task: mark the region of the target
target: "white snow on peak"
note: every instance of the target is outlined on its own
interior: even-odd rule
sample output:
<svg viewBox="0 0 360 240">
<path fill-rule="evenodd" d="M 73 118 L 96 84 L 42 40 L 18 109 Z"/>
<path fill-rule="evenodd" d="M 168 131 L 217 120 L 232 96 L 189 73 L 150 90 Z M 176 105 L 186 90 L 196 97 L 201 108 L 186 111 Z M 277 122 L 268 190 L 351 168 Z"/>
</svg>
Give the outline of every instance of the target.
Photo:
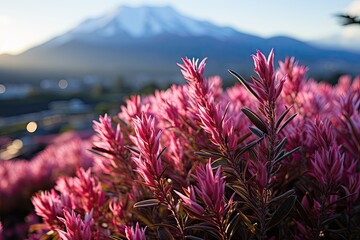
<svg viewBox="0 0 360 240">
<path fill-rule="evenodd" d="M 134 37 L 153 36 L 164 33 L 169 33 L 184 36 L 210 36 L 221 39 L 236 34 L 233 29 L 225 27 L 219 27 L 208 22 L 196 20 L 181 14 L 176 11 L 171 7 L 167 6 L 163 7 L 151 7 L 147 6 L 141 7 L 132 7 L 122 6 L 111 11 L 103 16 L 86 20 L 78 26 L 71 32 L 76 34 L 97 32 L 99 34 L 103 36 L 111 36 L 120 31 L 125 32 Z"/>
</svg>

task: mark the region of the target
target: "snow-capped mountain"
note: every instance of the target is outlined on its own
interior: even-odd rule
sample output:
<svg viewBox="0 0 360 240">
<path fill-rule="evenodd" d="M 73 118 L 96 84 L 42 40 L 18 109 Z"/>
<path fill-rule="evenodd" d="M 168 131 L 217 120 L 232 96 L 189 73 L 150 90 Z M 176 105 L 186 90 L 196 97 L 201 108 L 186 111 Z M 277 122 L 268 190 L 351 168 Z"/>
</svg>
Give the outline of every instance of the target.
<svg viewBox="0 0 360 240">
<path fill-rule="evenodd" d="M 241 34 L 232 28 L 218 26 L 206 21 L 197 20 L 186 16 L 176 11 L 171 6 L 159 7 L 151 7 L 147 6 L 139 7 L 134 7 L 122 6 L 96 18 L 91 18 L 86 20 L 67 33 L 52 40 L 50 44 L 60 45 L 72 40 L 81 38 L 89 40 L 89 36 L 92 38 L 110 38 L 127 35 L 133 38 L 138 38 L 151 37 L 166 34 L 170 34 L 183 37 L 194 36 L 200 37 L 201 36 L 212 37 L 221 40 L 243 36 L 251 37 L 251 35 Z"/>
<path fill-rule="evenodd" d="M 244 75 L 252 73 L 252 61 L 250 56 L 258 49 L 267 53 L 274 47 L 277 59 L 283 59 L 287 56 L 294 56 L 303 64 L 308 65 L 313 72 L 329 74 L 340 72 L 351 72 L 359 75 L 360 63 L 360 54 L 319 48 L 304 42 L 284 36 L 279 36 L 266 39 L 238 31 L 230 27 L 218 26 L 212 23 L 191 18 L 180 13 L 170 7 L 128 7 L 124 6 L 112 10 L 101 16 L 85 20 L 69 31 L 29 50 L 17 56 L 0 56 L 0 78 L 3 71 L 13 71 L 14 75 L 23 72 L 22 77 L 32 75 L 28 73 L 37 72 L 36 78 L 66 75 L 99 75 L 115 78 L 121 76 L 128 79 L 164 79 L 169 80 L 175 77 L 182 78 L 176 65 L 183 56 L 200 58 L 208 57 L 207 74 L 219 74 L 226 78 L 229 77 L 226 69 L 240 70 Z"/>
<path fill-rule="evenodd" d="M 174 10 L 172 7 L 141 7 L 137 8 L 124 6 L 116 9 L 100 17 L 87 20 L 76 27 L 73 31 L 73 33 L 97 33 L 103 36 L 112 36 L 121 31 L 125 32 L 135 38 L 153 36 L 165 33 L 170 33 L 182 36 L 210 36 L 221 39 L 236 35 L 236 31 L 228 27 L 219 27 L 208 22 L 196 20 L 183 15 Z"/>
</svg>

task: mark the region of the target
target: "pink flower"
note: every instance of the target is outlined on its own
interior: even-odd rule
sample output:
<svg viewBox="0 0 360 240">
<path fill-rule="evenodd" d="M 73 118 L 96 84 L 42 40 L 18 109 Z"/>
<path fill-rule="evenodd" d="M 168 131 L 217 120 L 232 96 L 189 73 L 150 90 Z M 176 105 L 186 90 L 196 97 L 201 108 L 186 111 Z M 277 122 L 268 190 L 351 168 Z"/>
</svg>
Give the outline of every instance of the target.
<svg viewBox="0 0 360 240">
<path fill-rule="evenodd" d="M 330 188 L 331 189 L 336 189 L 339 185 L 341 183 L 341 179 L 343 175 L 344 169 L 344 155 L 340 154 L 339 147 L 333 146 L 328 149 L 322 149 L 316 152 L 315 153 L 309 164 L 309 175 L 316 179 L 322 187 L 326 189 Z"/>
<path fill-rule="evenodd" d="M 35 211 L 38 216 L 42 217 L 43 221 L 52 229 L 57 229 L 60 225 L 60 224 L 58 220 L 58 216 L 63 216 L 63 210 L 65 206 L 61 200 L 60 196 L 53 190 L 49 191 L 51 192 L 44 191 L 46 192 L 41 192 L 40 194 L 36 193 L 34 197 L 32 198 L 32 202 L 35 208 Z"/>
<path fill-rule="evenodd" d="M 118 114 L 119 118 L 126 122 L 130 124 L 133 118 L 141 114 L 141 112 L 147 112 L 149 107 L 149 105 L 143 103 L 139 95 L 135 95 L 137 96 L 132 96 L 128 99 L 125 100 L 126 104 L 126 106 L 121 106 L 121 112 Z"/>
<path fill-rule="evenodd" d="M 252 77 L 253 81 L 254 82 L 250 84 L 254 91 L 255 90 L 258 95 L 259 99 L 258 100 L 263 103 L 266 101 L 271 101 L 275 102 L 278 97 L 282 91 L 283 85 L 286 79 L 286 76 L 284 76 L 280 79 L 276 78 L 274 71 L 273 61 L 274 59 L 274 53 L 272 49 L 267 59 L 265 57 L 259 50 L 256 55 L 252 55 L 254 62 L 255 67 L 254 70 L 257 74 L 259 78 Z"/>
<path fill-rule="evenodd" d="M 74 193 L 80 201 L 77 202 L 81 204 L 80 208 L 81 207 L 87 212 L 94 210 L 96 214 L 94 215 L 97 217 L 98 212 L 104 203 L 105 199 L 104 193 L 102 189 L 101 184 L 96 177 L 91 175 L 91 169 L 85 170 L 81 168 L 77 172 L 77 177 L 72 178 L 72 183 L 69 184 L 72 186 L 73 195 Z"/>
<path fill-rule="evenodd" d="M 77 214 L 73 211 L 70 212 L 66 210 L 64 210 L 64 214 L 65 218 L 59 218 L 60 221 L 64 223 L 66 227 L 65 231 L 56 229 L 59 234 L 61 239 L 66 240 L 89 240 L 93 239 L 92 232 L 92 216 L 93 212 L 91 211 L 90 213 L 86 213 L 85 216 L 84 220 L 82 220 L 79 214 Z"/>
<path fill-rule="evenodd" d="M 216 215 L 221 216 L 225 207 L 224 193 L 225 187 L 225 182 L 224 177 L 221 176 L 221 167 L 218 168 L 215 174 L 214 173 L 211 166 L 211 161 L 209 160 L 205 167 L 200 166 L 195 169 L 195 173 L 194 177 L 197 183 L 195 187 L 191 186 L 186 190 L 184 195 L 176 191 L 182 200 L 185 207 L 192 213 L 194 213 L 199 216 L 203 215 L 205 213 L 204 209 L 201 205 L 197 203 L 196 196 L 197 195 L 210 211 L 211 213 L 215 213 Z"/>
<path fill-rule="evenodd" d="M 141 175 L 147 185 L 155 187 L 156 183 L 156 179 L 160 177 L 164 171 L 161 158 L 159 155 L 161 153 L 160 142 L 161 131 L 157 130 L 155 127 L 155 118 L 142 113 L 141 117 L 137 117 L 133 119 L 135 135 L 129 137 L 136 146 L 139 152 L 133 152 L 133 160 L 137 167 L 136 171 Z"/>
<path fill-rule="evenodd" d="M 146 231 L 146 227 L 144 228 L 139 227 L 139 223 L 137 221 L 135 228 L 133 227 L 129 227 L 127 225 L 125 229 L 126 237 L 129 240 L 146 240 L 145 231 Z"/>
<path fill-rule="evenodd" d="M 98 122 L 94 120 L 93 123 L 93 127 L 99 138 L 98 140 L 94 141 L 94 145 L 98 148 L 106 150 L 112 153 L 114 157 L 116 157 L 120 156 L 123 150 L 123 137 L 120 128 L 120 124 L 116 124 L 116 129 L 113 129 L 111 121 L 111 119 L 106 113 L 103 118 L 101 115 L 99 118 L 99 122 Z"/>
<path fill-rule="evenodd" d="M 3 227 L 1 221 L 0 224 L 0 240 L 3 240 Z"/>
<path fill-rule="evenodd" d="M 282 95 L 285 101 L 288 105 L 292 105 L 296 102 L 296 98 L 298 94 L 303 88 L 306 82 L 305 81 L 305 76 L 308 70 L 308 68 L 304 66 L 299 66 L 294 57 L 290 57 L 292 58 L 286 58 L 284 62 L 279 61 L 280 68 L 278 72 L 279 73 L 279 77 L 282 78 L 287 77 L 287 79 L 283 87 Z"/>
<path fill-rule="evenodd" d="M 344 190 L 346 195 L 352 195 L 346 199 L 348 200 L 346 201 L 353 203 L 354 203 L 359 199 L 360 193 L 360 173 L 358 172 L 356 172 L 352 174 L 346 174 L 346 179 L 344 184 L 343 185 Z"/>
<path fill-rule="evenodd" d="M 307 125 L 307 133 L 312 140 L 313 142 L 312 144 L 318 149 L 324 148 L 328 148 L 330 146 L 337 145 L 336 141 L 334 128 L 332 126 L 330 122 L 331 121 L 326 120 L 322 121 L 319 117 L 316 117 L 314 121 Z"/>
<path fill-rule="evenodd" d="M 179 64 L 177 65 L 181 67 L 181 71 L 185 79 L 186 79 L 191 82 L 194 81 L 199 81 L 200 83 L 202 82 L 201 79 L 203 79 L 202 75 L 203 75 L 206 64 L 206 58 L 204 58 L 198 65 L 198 59 L 194 59 L 194 58 L 191 60 L 187 58 L 182 58 L 182 60 L 184 64 Z"/>
<path fill-rule="evenodd" d="M 191 214 L 191 215 L 200 217 L 201 216 L 202 216 L 207 213 L 206 212 L 204 208 L 199 204 L 197 203 L 195 191 L 193 186 L 191 186 L 187 189 L 183 189 L 185 193 L 185 195 L 175 190 L 175 192 L 182 200 L 182 202 L 184 206 Z"/>
<path fill-rule="evenodd" d="M 221 177 L 221 166 L 217 169 L 215 175 L 212 168 L 210 159 L 204 168 L 202 167 L 197 167 L 195 171 L 195 178 L 197 182 L 197 186 L 195 187 L 197 195 L 201 198 L 208 207 L 212 208 L 215 213 L 220 213 L 224 210 L 225 202 L 224 198 L 225 182 L 225 177 Z"/>
</svg>

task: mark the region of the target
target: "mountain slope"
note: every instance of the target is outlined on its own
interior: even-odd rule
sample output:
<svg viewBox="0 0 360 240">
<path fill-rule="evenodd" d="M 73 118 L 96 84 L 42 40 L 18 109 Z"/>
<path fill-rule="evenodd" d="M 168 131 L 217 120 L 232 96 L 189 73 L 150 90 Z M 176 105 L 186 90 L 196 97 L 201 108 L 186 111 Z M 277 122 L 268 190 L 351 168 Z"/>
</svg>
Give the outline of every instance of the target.
<svg viewBox="0 0 360 240">
<path fill-rule="evenodd" d="M 274 47 L 277 59 L 283 59 L 287 56 L 294 56 L 303 64 L 308 65 L 313 73 L 332 74 L 340 71 L 356 73 L 360 67 L 360 54 L 322 49 L 310 45 L 292 38 L 281 36 L 266 39 L 240 32 L 228 27 L 217 26 L 209 22 L 196 20 L 180 14 L 170 7 L 141 7 L 137 8 L 125 7 L 120 7 L 102 16 L 86 20 L 73 29 L 17 56 L 0 56 L 0 74 L 6 72 L 7 76 L 11 73 L 23 73 L 22 80 L 27 75 L 37 79 L 60 76 L 73 76 L 96 75 L 111 79 L 121 76 L 129 80 L 148 81 L 152 80 L 165 81 L 181 78 L 177 64 L 183 56 L 194 57 L 208 57 L 207 74 L 219 74 L 225 77 L 229 77 L 226 69 L 234 69 L 246 75 L 252 72 L 252 62 L 250 56 L 258 49 L 267 53 Z"/>
</svg>

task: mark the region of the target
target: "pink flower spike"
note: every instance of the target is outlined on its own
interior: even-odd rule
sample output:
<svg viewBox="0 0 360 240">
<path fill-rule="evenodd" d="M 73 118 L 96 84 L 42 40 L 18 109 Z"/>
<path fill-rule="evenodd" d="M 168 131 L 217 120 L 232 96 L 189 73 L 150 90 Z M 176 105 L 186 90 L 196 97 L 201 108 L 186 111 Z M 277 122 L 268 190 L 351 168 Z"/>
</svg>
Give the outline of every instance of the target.
<svg viewBox="0 0 360 240">
<path fill-rule="evenodd" d="M 315 153 L 312 160 L 310 162 L 309 171 L 309 175 L 316 179 L 320 184 L 323 188 L 330 187 L 331 189 L 335 189 L 341 184 L 341 180 L 344 172 L 344 155 L 341 154 L 339 148 L 335 146 L 333 146 L 328 149 L 322 149 L 316 152 Z"/>
<path fill-rule="evenodd" d="M 204 209 L 201 205 L 196 202 L 196 198 L 195 193 L 193 186 L 191 186 L 188 190 L 184 189 L 186 196 L 183 194 L 175 190 L 175 193 L 182 199 L 184 207 L 194 214 L 200 216 L 206 213 Z"/>
<path fill-rule="evenodd" d="M 59 222 L 57 218 L 59 216 L 63 216 L 63 209 L 64 207 L 59 195 L 53 190 L 49 192 L 45 191 L 35 195 L 32 199 L 32 202 L 34 206 L 36 214 L 40 216 L 43 220 L 51 229 L 55 229 L 59 226 Z"/>
<path fill-rule="evenodd" d="M 221 176 L 221 167 L 218 168 L 214 175 L 211 165 L 211 161 L 209 160 L 205 167 L 206 168 L 201 167 L 201 166 L 195 169 L 195 178 L 198 184 L 197 183 L 196 191 L 197 195 L 201 198 L 208 207 L 212 208 L 215 213 L 221 214 L 224 209 L 225 205 L 224 194 L 225 186 L 225 182 L 224 177 Z"/>
<path fill-rule="evenodd" d="M 274 73 L 274 63 L 273 65 L 274 57 L 274 53 L 273 49 L 272 49 L 267 59 L 265 57 L 259 50 L 256 55 L 252 55 L 254 62 L 255 67 L 254 70 L 258 75 L 259 79 L 253 77 L 253 83 L 250 84 L 254 90 L 258 93 L 261 102 L 271 101 L 275 101 L 278 97 L 282 91 L 283 85 L 286 79 L 286 76 L 284 76 L 280 79 L 277 79 Z"/>
<path fill-rule="evenodd" d="M 197 79 L 202 78 L 206 64 L 206 59 L 208 58 L 205 58 L 201 61 L 199 65 L 198 64 L 198 59 L 195 60 L 194 57 L 191 62 L 191 60 L 187 58 L 182 58 L 182 60 L 184 64 L 178 64 L 179 67 L 181 67 L 181 71 L 185 79 L 186 79 L 191 82 L 191 81 L 195 81 Z"/>
<path fill-rule="evenodd" d="M 155 120 L 152 116 L 148 116 L 144 113 L 142 113 L 141 116 L 133 119 L 135 134 L 134 136 L 130 136 L 130 138 L 137 148 L 139 153 L 133 152 L 133 160 L 137 166 L 136 170 L 143 178 L 146 184 L 150 186 L 155 186 L 155 179 L 161 176 L 164 170 L 162 164 L 161 157 L 158 156 L 161 152 L 160 143 L 161 131 L 155 128 Z"/>
<path fill-rule="evenodd" d="M 92 236 L 92 219 L 93 211 L 90 212 L 85 214 L 84 221 L 81 219 L 79 214 L 77 214 L 73 211 L 71 211 L 71 213 L 66 210 L 64 210 L 64 214 L 65 218 L 60 218 L 59 217 L 60 221 L 64 223 L 66 227 L 66 231 L 61 230 L 57 230 L 59 234 L 61 239 L 66 240 L 89 240 L 93 239 Z"/>
<path fill-rule="evenodd" d="M 146 226 L 145 228 L 141 228 L 140 229 L 139 224 L 137 221 L 135 228 L 134 230 L 134 227 L 130 227 L 126 226 L 125 229 L 126 238 L 129 240 L 146 240 L 145 232 L 146 230 Z"/>
</svg>

